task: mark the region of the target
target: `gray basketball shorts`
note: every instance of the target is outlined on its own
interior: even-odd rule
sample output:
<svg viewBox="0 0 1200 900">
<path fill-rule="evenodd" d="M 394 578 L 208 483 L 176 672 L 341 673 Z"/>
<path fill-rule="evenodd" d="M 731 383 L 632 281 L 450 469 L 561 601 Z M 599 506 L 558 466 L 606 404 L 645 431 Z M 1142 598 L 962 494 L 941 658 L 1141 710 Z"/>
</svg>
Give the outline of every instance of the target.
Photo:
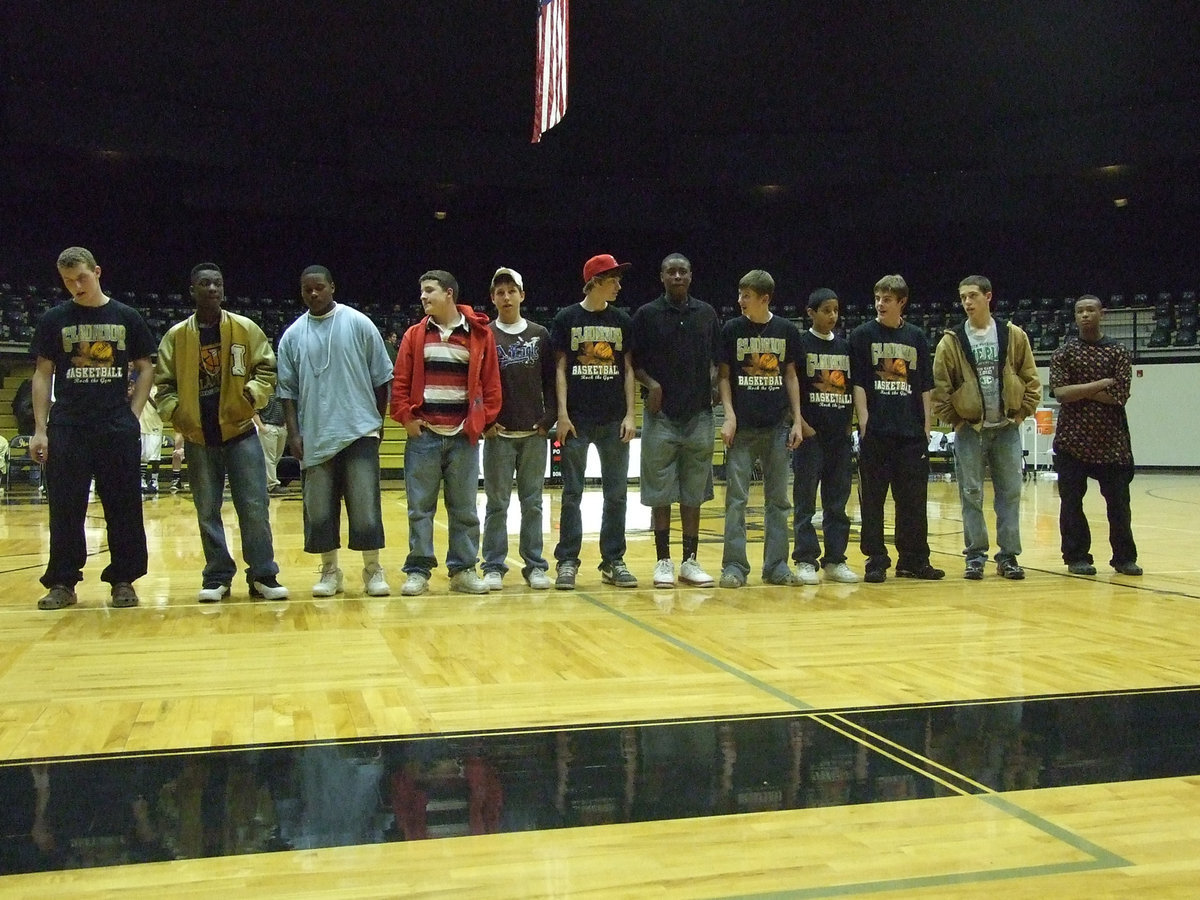
<svg viewBox="0 0 1200 900">
<path fill-rule="evenodd" d="M 712 467 L 714 440 L 714 424 L 711 410 L 704 411 L 683 422 L 676 422 L 661 414 L 653 414 L 646 410 L 643 416 L 640 465 L 640 501 L 646 507 L 659 507 L 678 503 L 696 508 L 714 497 Z"/>
</svg>

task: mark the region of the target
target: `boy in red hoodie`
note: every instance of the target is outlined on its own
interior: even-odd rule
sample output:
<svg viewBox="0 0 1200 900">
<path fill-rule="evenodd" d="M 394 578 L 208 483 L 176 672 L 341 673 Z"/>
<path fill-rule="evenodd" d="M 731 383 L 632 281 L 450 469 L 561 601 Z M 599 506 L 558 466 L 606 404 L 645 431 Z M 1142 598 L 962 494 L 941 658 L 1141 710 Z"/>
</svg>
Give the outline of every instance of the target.
<svg viewBox="0 0 1200 900">
<path fill-rule="evenodd" d="M 478 439 L 495 421 L 502 405 L 497 352 L 487 317 L 455 302 L 460 292 L 456 278 L 446 271 L 434 270 L 420 276 L 421 301 L 426 317 L 405 332 L 396 358 L 391 401 L 391 417 L 405 426 L 408 436 L 405 448 L 404 471 L 408 510 L 410 551 L 402 570 L 408 575 L 401 592 L 408 597 L 423 594 L 437 562 L 433 544 L 433 523 L 439 487 L 443 482 L 449 529 L 447 560 L 451 592 L 485 594 L 489 589 L 476 572 L 480 535 L 476 500 L 479 474 Z"/>
</svg>

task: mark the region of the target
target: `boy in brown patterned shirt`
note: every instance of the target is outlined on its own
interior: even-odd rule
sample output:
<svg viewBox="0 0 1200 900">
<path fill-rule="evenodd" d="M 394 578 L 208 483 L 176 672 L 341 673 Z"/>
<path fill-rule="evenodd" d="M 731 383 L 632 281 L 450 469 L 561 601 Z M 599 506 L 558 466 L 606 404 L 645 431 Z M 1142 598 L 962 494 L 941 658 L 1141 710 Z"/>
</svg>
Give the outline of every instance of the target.
<svg viewBox="0 0 1200 900">
<path fill-rule="evenodd" d="M 1125 346 L 1105 337 L 1100 327 L 1104 311 L 1101 301 L 1095 295 L 1084 295 L 1077 300 L 1074 313 L 1080 336 L 1067 342 L 1053 354 L 1050 365 L 1050 387 L 1062 406 L 1053 448 L 1060 492 L 1060 528 L 1063 559 L 1072 574 L 1093 575 L 1097 574 L 1090 548 L 1092 534 L 1082 508 L 1088 477 L 1096 479 L 1106 502 L 1112 551 L 1111 566 L 1122 575 L 1139 576 L 1144 572 L 1137 562 L 1137 548 L 1132 534 L 1129 485 L 1135 472 L 1125 405 L 1131 393 L 1131 360 Z"/>
</svg>

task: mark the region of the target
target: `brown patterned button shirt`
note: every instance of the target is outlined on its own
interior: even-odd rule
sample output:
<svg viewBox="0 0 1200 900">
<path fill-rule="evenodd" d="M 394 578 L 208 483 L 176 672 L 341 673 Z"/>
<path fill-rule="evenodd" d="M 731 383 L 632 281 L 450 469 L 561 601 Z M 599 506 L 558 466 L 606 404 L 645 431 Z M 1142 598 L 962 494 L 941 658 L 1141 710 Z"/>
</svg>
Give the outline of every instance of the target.
<svg viewBox="0 0 1200 900">
<path fill-rule="evenodd" d="M 1115 383 L 1107 392 L 1121 405 L 1111 405 L 1088 399 L 1062 404 L 1054 444 L 1054 452 L 1065 452 L 1085 463 L 1120 465 L 1133 465 L 1133 458 L 1125 407 L 1130 393 L 1132 371 L 1129 353 L 1123 345 L 1106 337 L 1094 342 L 1073 338 L 1054 352 L 1050 362 L 1050 391 L 1067 385 L 1084 384 L 1105 378 L 1115 378 Z"/>
</svg>

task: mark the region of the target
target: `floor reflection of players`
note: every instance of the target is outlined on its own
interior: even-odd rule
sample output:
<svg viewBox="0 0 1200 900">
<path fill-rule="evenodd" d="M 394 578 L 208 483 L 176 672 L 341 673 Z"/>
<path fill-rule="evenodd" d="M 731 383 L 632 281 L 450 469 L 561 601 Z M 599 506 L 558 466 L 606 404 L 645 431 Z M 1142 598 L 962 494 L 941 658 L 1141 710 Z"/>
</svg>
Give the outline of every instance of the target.
<svg viewBox="0 0 1200 900">
<path fill-rule="evenodd" d="M 382 755 L 377 748 L 345 748 L 337 746 L 319 746 L 301 749 L 297 754 L 296 771 L 301 793 L 301 822 L 289 841 L 295 849 L 379 843 L 385 839 L 377 813 L 381 806 L 380 793 L 385 768 Z"/>
<path fill-rule="evenodd" d="M 745 721 L 721 724 L 717 731 L 720 770 L 718 774 L 715 807 L 717 813 L 748 812 L 783 809 L 795 802 L 799 796 L 799 781 L 804 743 L 803 734 L 798 732 L 785 720 L 770 719 L 761 721 Z"/>
<path fill-rule="evenodd" d="M 639 751 L 637 729 L 627 728 L 618 730 L 604 729 L 557 733 L 555 750 L 556 782 L 554 805 L 564 825 L 608 824 L 633 819 L 638 783 L 637 775 Z"/>
<path fill-rule="evenodd" d="M 100 866 L 169 859 L 173 856 L 162 846 L 160 830 L 154 822 L 151 803 L 161 781 L 157 766 L 140 762 L 113 761 L 104 763 L 73 763 L 30 766 L 33 793 L 32 816 L 29 833 L 36 853 L 24 861 L 27 871 Z"/>
<path fill-rule="evenodd" d="M 711 814 L 714 799 L 717 751 L 717 726 L 713 723 L 689 723 L 677 725 L 639 728 L 641 782 L 633 815 L 638 820 L 658 820 Z"/>
<path fill-rule="evenodd" d="M 485 758 L 482 746 L 459 748 L 447 742 L 435 740 L 415 742 L 405 746 L 405 759 L 390 777 L 391 800 L 396 829 L 406 841 L 438 836 L 491 834 L 501 830 L 501 819 L 505 804 L 505 792 L 494 763 Z M 430 812 L 437 812 L 439 821 L 430 824 Z"/>
<path fill-rule="evenodd" d="M 196 858 L 251 853 L 280 848 L 275 802 L 269 784 L 269 765 L 280 756 L 254 752 L 232 756 L 188 756 L 160 792 L 154 812 L 161 822 L 163 841 L 176 858 Z"/>
<path fill-rule="evenodd" d="M 994 790 L 1019 790 L 1038 786 L 1041 764 L 1037 748 L 1038 740 L 1022 728 L 1024 704 L 1020 702 L 966 704 L 955 707 L 951 721 L 931 721 L 930 755 L 947 766 Z"/>
</svg>

